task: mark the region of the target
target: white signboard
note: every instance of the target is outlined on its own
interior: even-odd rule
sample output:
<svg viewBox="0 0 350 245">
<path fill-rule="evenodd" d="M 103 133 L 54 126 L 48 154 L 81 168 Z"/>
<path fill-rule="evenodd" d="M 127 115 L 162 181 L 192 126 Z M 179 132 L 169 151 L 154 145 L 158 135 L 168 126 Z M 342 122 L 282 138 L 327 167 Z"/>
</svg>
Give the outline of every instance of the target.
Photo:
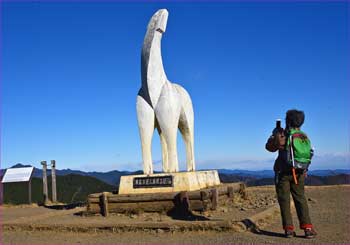
<svg viewBox="0 0 350 245">
<path fill-rule="evenodd" d="M 2 180 L 2 183 L 19 182 L 26 182 L 30 180 L 34 167 L 26 167 L 22 168 L 11 168 L 7 169 L 4 176 Z"/>
</svg>

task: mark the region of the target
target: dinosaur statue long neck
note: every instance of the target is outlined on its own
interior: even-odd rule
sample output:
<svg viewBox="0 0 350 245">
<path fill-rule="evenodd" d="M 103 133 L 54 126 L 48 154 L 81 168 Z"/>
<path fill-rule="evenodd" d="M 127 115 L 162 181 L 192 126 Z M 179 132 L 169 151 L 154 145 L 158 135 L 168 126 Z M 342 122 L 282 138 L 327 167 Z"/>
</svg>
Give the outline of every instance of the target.
<svg viewBox="0 0 350 245">
<path fill-rule="evenodd" d="M 141 57 L 141 66 L 142 84 L 142 88 L 143 92 L 147 94 L 153 107 L 155 106 L 158 100 L 163 86 L 167 79 L 164 69 L 162 60 L 161 51 L 161 43 L 162 33 L 151 29 L 152 30 L 147 30 L 143 45 Z"/>
</svg>

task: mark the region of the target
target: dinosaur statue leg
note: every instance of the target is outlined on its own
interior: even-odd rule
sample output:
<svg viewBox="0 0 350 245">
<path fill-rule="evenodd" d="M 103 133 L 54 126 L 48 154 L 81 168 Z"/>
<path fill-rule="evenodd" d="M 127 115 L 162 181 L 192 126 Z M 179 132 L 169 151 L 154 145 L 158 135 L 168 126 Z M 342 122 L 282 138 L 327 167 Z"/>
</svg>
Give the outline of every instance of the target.
<svg viewBox="0 0 350 245">
<path fill-rule="evenodd" d="M 177 127 L 171 127 L 173 128 L 168 128 L 164 130 L 164 137 L 167 145 L 168 155 L 168 171 L 166 172 L 178 172 L 179 170 L 178 164 L 177 149 Z"/>
<path fill-rule="evenodd" d="M 186 149 L 186 155 L 187 171 L 195 171 L 194 151 L 194 146 L 193 141 L 194 143 L 193 124 L 193 120 L 191 121 L 187 119 L 185 112 L 182 112 L 180 116 L 179 125 L 179 129 L 181 133 L 183 139 L 185 143 Z"/>
<path fill-rule="evenodd" d="M 158 124 L 165 139 L 167 147 L 168 157 L 168 164 L 170 172 L 177 172 L 179 169 L 178 165 L 177 148 L 177 132 L 178 126 L 181 107 L 179 101 L 179 95 L 176 90 L 172 87 L 169 82 L 166 84 L 164 84 L 160 97 L 157 104 L 155 108 L 155 112 Z"/>
<path fill-rule="evenodd" d="M 170 172 L 168 162 L 168 156 L 167 145 L 165 137 L 160 128 L 158 124 L 157 127 L 157 128 L 160 138 L 162 150 L 162 164 L 163 172 Z"/>
<path fill-rule="evenodd" d="M 194 116 L 192 102 L 190 97 L 186 90 L 184 88 L 177 84 L 173 84 L 174 88 L 175 87 L 179 94 L 182 106 L 179 122 L 179 128 L 186 146 L 186 153 L 187 171 L 195 171 L 194 145 Z"/>
<path fill-rule="evenodd" d="M 143 160 L 144 174 L 153 174 L 152 156 L 151 149 L 152 138 L 155 126 L 155 117 L 154 112 L 151 106 L 145 101 L 143 97 L 137 95 L 137 115 L 140 135 L 141 139 L 142 151 Z"/>
</svg>

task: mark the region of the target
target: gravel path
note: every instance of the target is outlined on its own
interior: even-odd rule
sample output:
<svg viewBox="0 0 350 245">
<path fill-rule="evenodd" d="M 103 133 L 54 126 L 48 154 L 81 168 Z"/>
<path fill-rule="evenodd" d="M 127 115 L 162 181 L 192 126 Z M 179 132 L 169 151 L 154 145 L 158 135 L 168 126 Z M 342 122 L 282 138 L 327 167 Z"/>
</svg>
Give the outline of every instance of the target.
<svg viewBox="0 0 350 245">
<path fill-rule="evenodd" d="M 104 244 L 111 243 L 136 244 L 146 243 L 161 244 L 251 244 L 268 244 L 275 243 L 303 244 L 308 243 L 312 244 L 329 243 L 335 244 L 344 243 L 350 243 L 350 235 L 348 225 L 350 218 L 349 200 L 350 196 L 350 186 L 341 186 L 319 187 L 311 187 L 307 188 L 307 197 L 311 200 L 309 201 L 311 216 L 314 224 L 319 234 L 316 239 L 307 240 L 302 237 L 303 231 L 299 230 L 297 232 L 298 237 L 288 239 L 281 237 L 282 231 L 279 217 L 278 216 L 271 220 L 269 224 L 262 229 L 261 234 L 255 234 L 251 232 L 222 232 L 208 231 L 186 232 L 165 232 L 161 230 L 146 232 L 137 232 L 109 233 L 105 232 L 92 234 L 88 233 L 84 233 L 44 231 L 37 231 L 33 232 L 27 231 L 6 231 L 2 232 L 2 244 Z M 262 187 L 261 189 L 257 188 L 255 193 L 264 193 L 270 195 L 274 195 L 274 191 L 273 187 Z M 296 227 L 298 224 L 294 213 Z"/>
</svg>

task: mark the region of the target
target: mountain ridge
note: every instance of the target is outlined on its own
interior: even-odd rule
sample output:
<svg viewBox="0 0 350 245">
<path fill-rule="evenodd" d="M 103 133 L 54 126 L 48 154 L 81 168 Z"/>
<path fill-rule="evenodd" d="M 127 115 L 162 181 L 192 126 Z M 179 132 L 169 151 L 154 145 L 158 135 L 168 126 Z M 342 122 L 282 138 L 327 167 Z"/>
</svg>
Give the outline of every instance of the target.
<svg viewBox="0 0 350 245">
<path fill-rule="evenodd" d="M 84 176 L 88 176 L 96 178 L 108 184 L 116 186 L 119 185 L 120 176 L 129 175 L 143 174 L 142 170 L 132 171 L 124 171 L 114 170 L 105 172 L 91 171 L 87 172 L 79 170 L 74 170 L 67 168 L 69 169 L 56 169 L 56 175 L 60 176 L 64 176 L 70 174 L 75 174 Z M 259 170 L 255 171 L 251 170 L 233 169 L 218 169 L 219 175 L 238 176 L 244 178 L 263 179 L 274 178 L 274 170 Z M 343 174 L 350 174 L 350 169 L 337 169 L 331 170 L 312 170 L 308 172 L 308 176 L 318 176 L 322 177 L 329 176 L 333 176 Z M 34 167 L 33 177 L 42 178 L 42 170 Z M 10 168 L 31 167 L 31 165 L 26 165 L 19 162 Z M 6 169 L 0 169 L 0 176 L 4 173 Z M 47 169 L 47 175 L 51 175 L 51 169 Z"/>
</svg>

